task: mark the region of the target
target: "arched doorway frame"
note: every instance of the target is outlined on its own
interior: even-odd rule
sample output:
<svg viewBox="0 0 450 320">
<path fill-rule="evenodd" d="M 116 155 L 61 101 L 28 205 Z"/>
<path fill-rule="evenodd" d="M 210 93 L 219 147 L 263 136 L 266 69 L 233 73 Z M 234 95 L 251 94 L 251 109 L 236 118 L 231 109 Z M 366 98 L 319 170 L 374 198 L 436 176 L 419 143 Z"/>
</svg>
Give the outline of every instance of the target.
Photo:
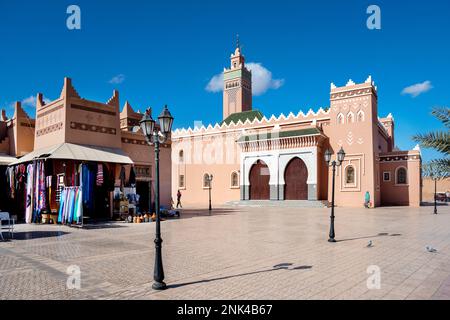
<svg viewBox="0 0 450 320">
<path fill-rule="evenodd" d="M 270 170 L 268 164 L 261 160 L 256 160 L 253 164 L 249 169 L 249 174 L 248 172 L 249 180 L 249 200 L 270 200 Z M 261 172 L 254 171 L 259 169 L 257 168 L 263 169 L 267 169 L 269 177 L 261 177 Z M 254 179 L 252 182 L 252 176 L 255 177 L 254 173 L 260 183 L 262 178 L 264 185 L 254 185 Z M 265 191 L 263 195 L 260 193 L 256 192 L 257 189 L 267 191 L 267 195 L 265 195 Z"/>
<path fill-rule="evenodd" d="M 304 191 L 305 193 L 303 197 L 300 197 L 303 199 L 289 199 L 292 200 L 307 200 L 308 198 L 308 183 L 307 183 L 309 175 L 309 171 L 307 166 L 305 162 L 300 157 L 296 156 L 293 156 L 286 164 L 282 175 L 284 182 L 283 199 L 286 200 L 286 189 L 287 191 L 286 175 L 287 171 L 290 165 L 297 159 L 301 162 L 304 167 L 306 171 L 306 177 L 303 177 L 305 181 Z M 296 180 L 300 177 L 295 177 Z"/>
</svg>

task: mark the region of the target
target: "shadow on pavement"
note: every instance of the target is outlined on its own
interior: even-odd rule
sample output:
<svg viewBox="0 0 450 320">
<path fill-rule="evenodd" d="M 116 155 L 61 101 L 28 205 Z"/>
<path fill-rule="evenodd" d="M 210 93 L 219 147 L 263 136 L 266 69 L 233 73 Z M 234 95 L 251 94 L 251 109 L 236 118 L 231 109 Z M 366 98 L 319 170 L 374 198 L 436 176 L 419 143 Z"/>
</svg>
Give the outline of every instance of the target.
<svg viewBox="0 0 450 320">
<path fill-rule="evenodd" d="M 429 206 L 434 207 L 434 202 L 423 202 L 422 201 L 421 206 L 427 207 Z M 443 202 L 439 202 L 439 200 L 436 204 L 436 206 L 448 206 L 449 204 L 450 203 Z"/>
<path fill-rule="evenodd" d="M 56 237 L 62 236 L 68 234 L 69 234 L 69 232 L 59 231 L 30 231 L 26 232 L 14 232 L 12 239 L 10 234 L 6 232 L 3 232 L 3 236 L 5 239 L 5 241 L 23 240 L 27 240 L 43 238 Z"/>
<path fill-rule="evenodd" d="M 266 273 L 281 270 L 305 270 L 313 268 L 311 267 L 313 266 L 306 265 L 294 267 L 290 269 L 288 268 L 294 264 L 290 263 L 282 263 L 277 265 L 276 265 L 271 269 L 262 270 L 258 271 L 251 272 L 239 274 L 227 276 L 215 278 L 189 282 L 177 284 L 168 285 L 167 288 L 176 288 L 184 286 L 192 285 L 196 284 L 205 283 L 222 280 L 226 280 L 227 279 L 240 277 L 262 273 Z"/>
<path fill-rule="evenodd" d="M 82 227 L 83 230 L 87 230 L 102 229 L 109 229 L 120 228 L 124 228 L 125 226 L 115 223 L 114 224 L 108 223 L 91 223 L 89 224 L 84 224 Z"/>
<path fill-rule="evenodd" d="M 239 211 L 239 209 L 231 208 L 221 208 L 213 209 L 210 211 L 206 208 L 204 209 L 174 209 L 180 211 L 180 219 L 208 216 L 227 215 L 235 213 Z"/>
<path fill-rule="evenodd" d="M 386 236 L 400 236 L 403 234 L 394 233 L 396 234 L 383 233 L 379 233 L 379 234 L 371 236 L 358 237 L 354 238 L 344 239 L 340 240 L 336 240 L 336 242 L 352 241 L 353 240 L 367 239 L 379 237 Z"/>
</svg>

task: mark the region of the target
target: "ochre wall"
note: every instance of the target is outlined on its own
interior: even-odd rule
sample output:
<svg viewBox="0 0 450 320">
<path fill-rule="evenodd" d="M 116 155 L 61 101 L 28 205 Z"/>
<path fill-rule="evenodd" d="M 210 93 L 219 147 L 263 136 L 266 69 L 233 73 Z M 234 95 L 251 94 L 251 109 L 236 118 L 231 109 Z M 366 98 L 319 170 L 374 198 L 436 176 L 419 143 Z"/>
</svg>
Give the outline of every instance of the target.
<svg viewBox="0 0 450 320">
<path fill-rule="evenodd" d="M 381 162 L 380 165 L 381 196 L 381 204 L 385 206 L 399 205 L 419 207 L 421 202 L 421 171 L 420 156 L 419 154 L 415 155 L 414 152 L 410 152 L 411 155 L 409 160 L 405 161 L 399 161 Z M 396 170 L 400 167 L 405 167 L 407 170 L 407 184 L 404 185 L 396 184 Z M 390 181 L 383 181 L 383 172 L 390 172 Z M 414 157 L 418 157 L 415 159 L 411 159 Z"/>
<path fill-rule="evenodd" d="M 189 206 L 197 206 L 207 208 L 209 199 L 208 189 L 203 187 L 203 177 L 205 173 L 213 174 L 212 189 L 212 205 L 221 205 L 229 201 L 238 201 L 240 198 L 240 187 L 231 187 L 231 176 L 232 172 L 239 172 L 240 168 L 239 161 L 240 153 L 239 146 L 234 142 L 236 138 L 225 138 L 224 131 L 220 134 L 215 134 L 212 138 L 208 136 L 199 135 L 181 140 L 175 139 L 172 146 L 172 195 L 175 202 L 177 191 L 180 189 L 182 196 L 182 204 Z M 179 174 L 184 174 L 185 178 L 185 187 L 179 188 Z M 184 151 L 183 161 L 180 161 L 179 156 L 180 149 Z M 227 153 L 229 157 L 227 160 Z"/>
<path fill-rule="evenodd" d="M 422 201 L 427 202 L 433 202 L 434 200 L 434 191 L 435 189 L 434 180 L 427 178 L 423 178 L 422 182 L 423 184 L 422 194 L 423 198 Z M 437 192 L 440 193 L 450 191 L 450 178 L 443 180 L 438 180 L 437 183 Z"/>
<path fill-rule="evenodd" d="M 364 195 L 368 190 L 372 200 L 377 206 L 379 203 L 379 198 L 376 192 L 375 179 L 376 173 L 374 144 L 378 144 L 378 137 L 376 124 L 378 120 L 377 115 L 377 100 L 375 88 L 370 81 L 362 84 L 349 83 L 345 87 L 331 88 L 330 111 L 330 126 L 324 126 L 324 134 L 329 137 L 330 146 L 333 153 L 332 160 L 336 159 L 337 153 L 342 146 L 346 154 L 345 159 L 341 166 L 337 168 L 336 176 L 335 195 L 335 202 L 337 206 L 356 207 L 361 207 L 364 202 Z M 348 165 L 354 166 L 356 174 L 356 180 L 354 185 L 346 184 L 344 180 L 344 173 Z M 328 180 L 329 184 L 328 191 L 328 199 L 331 199 L 331 193 L 332 171 L 330 167 Z M 354 116 L 354 121 L 349 121 L 348 117 L 351 112 Z M 361 112 L 365 115 L 360 120 L 357 115 Z M 343 115 L 343 123 L 339 123 L 339 115 Z"/>
</svg>

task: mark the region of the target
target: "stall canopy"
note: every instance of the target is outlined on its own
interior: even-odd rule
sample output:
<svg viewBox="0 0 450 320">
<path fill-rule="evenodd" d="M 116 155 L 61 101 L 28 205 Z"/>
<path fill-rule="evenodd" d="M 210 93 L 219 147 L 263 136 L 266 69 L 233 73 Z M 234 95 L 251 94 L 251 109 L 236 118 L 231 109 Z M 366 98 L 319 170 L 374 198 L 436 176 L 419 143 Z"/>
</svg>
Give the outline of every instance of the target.
<svg viewBox="0 0 450 320">
<path fill-rule="evenodd" d="M 31 152 L 11 163 L 8 165 L 16 165 L 18 164 L 32 161 L 36 159 L 60 159 L 86 161 L 101 162 L 124 164 L 133 164 L 133 161 L 126 155 L 124 151 L 120 149 L 76 144 L 65 143 L 60 144 L 44 148 Z"/>
<path fill-rule="evenodd" d="M 5 154 L 1 154 L 0 152 L 0 165 L 8 165 L 13 162 L 17 160 L 16 158 Z"/>
</svg>

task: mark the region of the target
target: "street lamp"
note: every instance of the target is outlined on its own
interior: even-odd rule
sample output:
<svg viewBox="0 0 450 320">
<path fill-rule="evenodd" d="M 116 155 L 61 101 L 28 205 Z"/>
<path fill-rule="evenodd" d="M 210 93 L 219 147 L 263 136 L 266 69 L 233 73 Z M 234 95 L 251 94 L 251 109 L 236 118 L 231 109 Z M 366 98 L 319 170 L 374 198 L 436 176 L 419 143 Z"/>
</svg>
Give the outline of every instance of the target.
<svg viewBox="0 0 450 320">
<path fill-rule="evenodd" d="M 439 213 L 437 211 L 437 179 L 438 181 L 437 177 L 433 177 L 435 176 L 431 177 L 434 179 L 434 214 L 435 214 Z"/>
<path fill-rule="evenodd" d="M 335 238 L 334 223 L 335 216 L 334 215 L 334 205 L 335 183 L 335 178 L 336 166 L 340 166 L 342 163 L 345 157 L 345 153 L 342 147 L 341 148 L 337 154 L 337 160 L 333 160 L 330 165 L 332 153 L 329 149 L 325 151 L 324 157 L 327 164 L 327 165 L 332 167 L 332 202 L 331 206 L 330 227 L 329 238 L 328 242 L 336 242 Z"/>
<path fill-rule="evenodd" d="M 152 288 L 156 290 L 162 290 L 166 289 L 166 285 L 164 282 L 164 273 L 162 259 L 162 240 L 160 230 L 160 197 L 159 174 L 159 158 L 160 144 L 164 143 L 170 139 L 170 136 L 173 119 L 166 105 L 158 118 L 159 122 L 159 130 L 155 125 L 155 120 L 152 119 L 151 114 L 151 108 L 147 109 L 143 117 L 140 121 L 140 126 L 149 145 L 154 145 L 155 159 L 155 209 L 156 219 L 155 248 L 154 282 Z"/>
<path fill-rule="evenodd" d="M 212 174 L 208 174 L 206 180 L 207 178 L 209 193 L 209 211 L 213 210 L 212 209 L 211 200 L 211 195 L 212 183 L 211 183 L 213 179 L 213 175 Z"/>
</svg>

